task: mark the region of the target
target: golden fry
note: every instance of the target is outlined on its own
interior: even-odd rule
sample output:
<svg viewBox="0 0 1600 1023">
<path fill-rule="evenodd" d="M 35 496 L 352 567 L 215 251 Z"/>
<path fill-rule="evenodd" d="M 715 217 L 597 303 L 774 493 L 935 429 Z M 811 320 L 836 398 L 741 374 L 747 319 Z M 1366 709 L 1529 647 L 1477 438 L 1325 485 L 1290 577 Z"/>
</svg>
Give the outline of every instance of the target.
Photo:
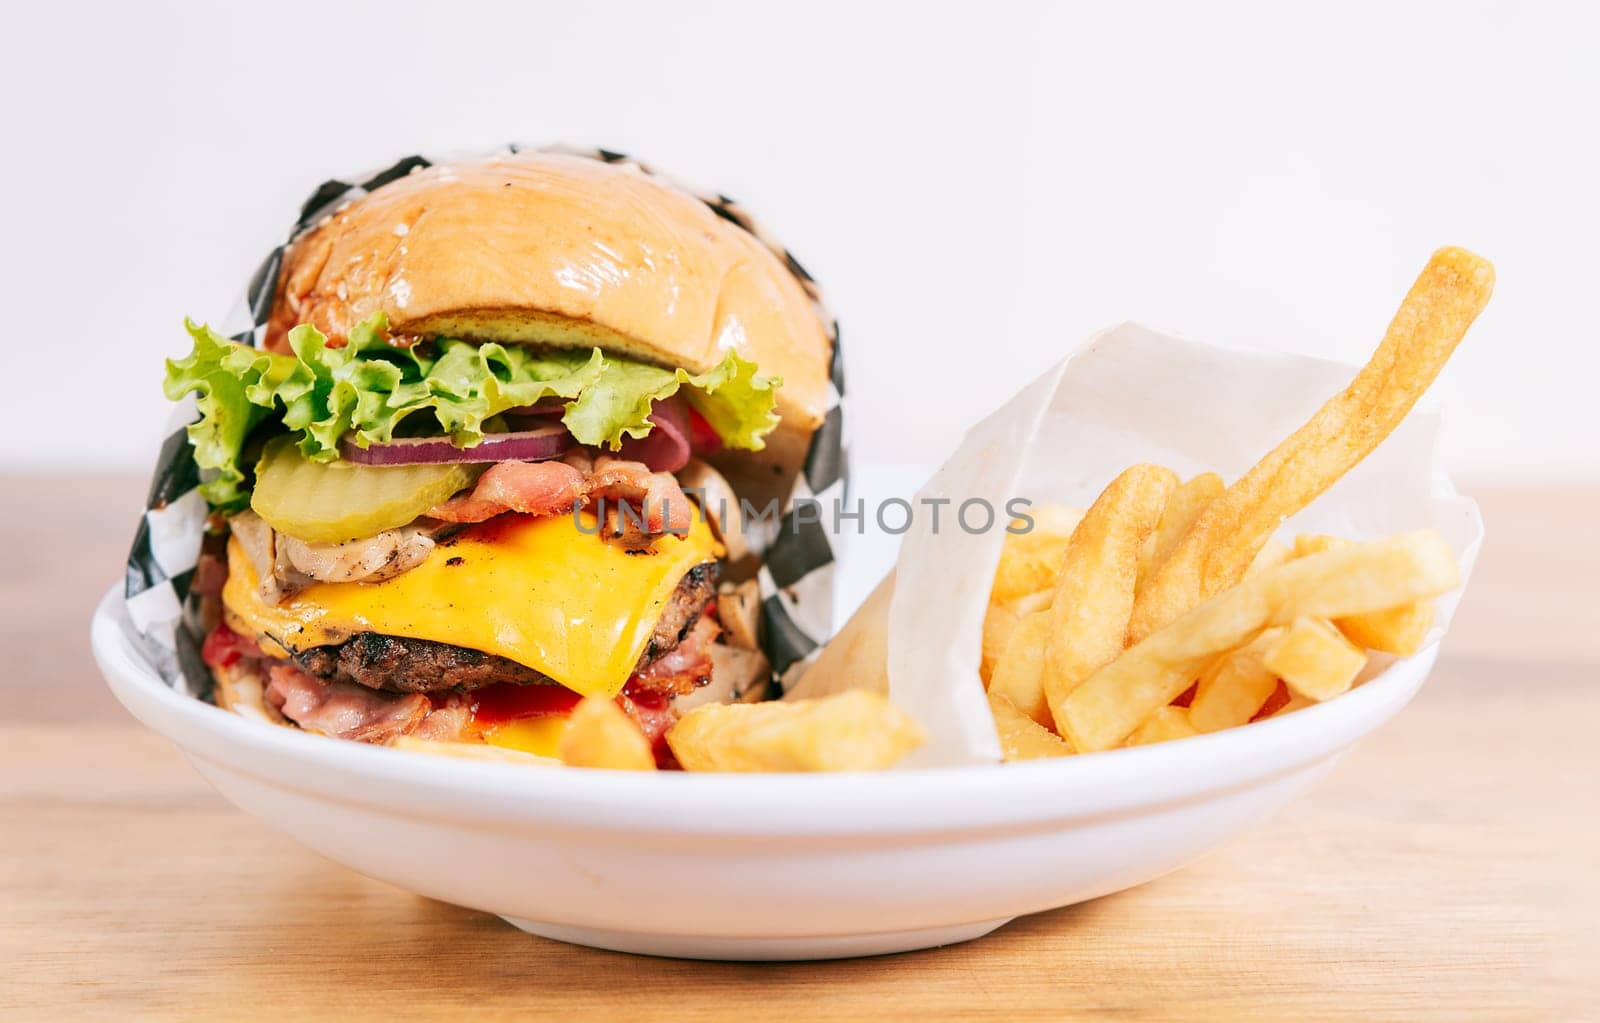
<svg viewBox="0 0 1600 1023">
<path fill-rule="evenodd" d="M 1399 308 L 1375 354 L 1345 390 L 1328 401 L 1311 419 L 1208 505 L 1139 598 L 1133 614 L 1130 639 L 1139 641 L 1240 580 L 1253 558 L 1284 519 L 1305 507 L 1376 447 L 1397 426 L 1434 379 L 1489 298 L 1495 275 L 1488 261 L 1457 247 L 1436 251 Z"/>
<path fill-rule="evenodd" d="M 1053 623 L 1051 612 L 1047 608 L 1024 614 L 1011 633 L 991 675 L 989 692 L 1006 700 L 1009 705 L 1039 724 L 1048 726 L 1050 713 L 1043 683 L 1047 648 Z"/>
<path fill-rule="evenodd" d="M 1244 578 L 1248 578 L 1290 560 L 1294 556 L 1291 546 L 1275 539 L 1269 539 L 1257 554 L 1245 571 Z"/>
<path fill-rule="evenodd" d="M 1393 608 L 1337 619 L 1334 623 L 1350 641 L 1363 648 L 1404 656 L 1415 654 L 1422 646 L 1434 619 L 1434 604 L 1429 600 L 1409 603 Z M 1341 538 L 1316 534 L 1304 534 L 1295 538 L 1295 556 L 1299 557 L 1340 546 L 1349 542 Z"/>
<path fill-rule="evenodd" d="M 1282 629 L 1268 629 L 1249 643 L 1225 655 L 1208 668 L 1201 677 L 1189 710 L 1189 719 L 1198 731 L 1208 733 L 1246 724 L 1261 710 L 1278 685 L 1278 676 L 1263 664 L 1263 655 L 1282 633 Z"/>
<path fill-rule="evenodd" d="M 1116 478 L 1095 502 L 1072 537 L 1049 612 L 1052 622 L 1042 680 L 1053 722 L 1055 708 L 1093 672 L 1119 655 L 1125 647 L 1128 620 L 1134 603 L 1139 554 L 1180 481 L 1172 471 L 1161 466 L 1145 464 L 1131 467 Z"/>
<path fill-rule="evenodd" d="M 991 691 L 988 698 L 1000 741 L 1004 761 L 1009 762 L 1071 755 L 1073 751 L 1070 744 L 1020 711 L 1003 696 Z"/>
<path fill-rule="evenodd" d="M 690 771 L 835 771 L 886 769 L 924 741 L 921 726 L 879 694 L 862 690 L 849 690 L 818 699 L 740 704 L 711 704 L 692 709 L 667 732 L 667 742 L 683 768 Z"/>
<path fill-rule="evenodd" d="M 1034 524 L 1027 533 L 1006 533 L 990 596 L 990 601 L 1005 603 L 1032 594 L 1051 589 L 1059 576 L 1067 542 L 1083 515 L 1082 510 L 1060 505 L 1039 505 L 1029 509 L 1028 514 Z"/>
<path fill-rule="evenodd" d="M 1190 711 L 1182 707 L 1168 705 L 1160 708 L 1129 736 L 1125 744 L 1130 747 L 1150 744 L 1193 736 L 1201 733 L 1192 723 Z"/>
<path fill-rule="evenodd" d="M 1093 674 L 1054 709 L 1057 727 L 1079 752 L 1103 750 L 1118 745 L 1152 714 L 1182 693 L 1214 658 L 1245 643 L 1264 628 L 1290 624 L 1300 617 L 1343 617 L 1437 596 L 1458 584 L 1455 556 L 1443 538 L 1433 531 L 1420 531 L 1350 546 L 1291 561 L 1245 581 L 1194 608 L 1177 621 L 1153 633 Z"/>
<path fill-rule="evenodd" d="M 573 711 L 559 743 L 558 753 L 562 762 L 570 766 L 627 770 L 656 770 L 656 765 L 650 743 L 633 720 L 614 700 L 594 694 L 583 699 Z"/>
<path fill-rule="evenodd" d="M 1168 496 L 1179 482 L 1170 469 L 1153 465 L 1136 465 L 1123 472 L 1099 495 L 1070 537 L 1050 607 L 1022 619 L 994 670 L 990 687 L 1039 724 L 1048 726 L 1051 720 L 1050 702 L 1062 698 L 1093 671 L 1123 650 L 1129 612 L 1132 608 L 1139 552 L 1157 523 Z"/>
<path fill-rule="evenodd" d="M 1172 491 L 1164 508 L 1158 525 L 1150 540 L 1142 549 L 1136 589 L 1143 587 L 1166 560 L 1206 506 L 1226 489 L 1224 482 L 1216 473 L 1204 472 L 1193 477 Z"/>
<path fill-rule="evenodd" d="M 1049 606 L 1050 592 L 1045 591 L 1025 596 L 1006 603 L 991 602 L 988 606 L 983 627 L 980 666 L 980 675 L 986 687 L 990 685 L 995 666 L 1003 654 L 1012 634 L 1024 617 L 1030 613 Z"/>
<path fill-rule="evenodd" d="M 1286 683 L 1291 693 L 1321 701 L 1347 692 L 1366 663 L 1367 653 L 1354 645 L 1330 622 L 1322 618 L 1306 616 L 1296 619 L 1262 654 L 1262 665 Z"/>
<path fill-rule="evenodd" d="M 1336 619 L 1334 623 L 1347 638 L 1359 647 L 1409 657 L 1420 650 L 1433 623 L 1434 607 L 1432 600 L 1410 603 L 1386 610 Z"/>
</svg>

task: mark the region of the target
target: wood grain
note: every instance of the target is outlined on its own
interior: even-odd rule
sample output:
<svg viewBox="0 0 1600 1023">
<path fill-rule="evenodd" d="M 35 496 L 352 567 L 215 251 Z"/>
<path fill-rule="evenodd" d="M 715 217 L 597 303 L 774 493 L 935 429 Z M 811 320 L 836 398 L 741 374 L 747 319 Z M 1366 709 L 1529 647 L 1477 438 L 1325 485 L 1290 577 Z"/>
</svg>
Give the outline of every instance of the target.
<svg viewBox="0 0 1600 1023">
<path fill-rule="evenodd" d="M 28 541 L 0 578 L 0 634 L 7 656 L 0 692 L 0 1014 L 11 1017 L 218 1018 L 484 1015 L 599 1018 L 968 1019 L 1582 1019 L 1600 1015 L 1600 687 L 1600 551 L 1592 541 L 1600 492 L 1502 491 L 1481 496 L 1491 539 L 1436 675 L 1411 709 L 1356 750 L 1318 789 L 1267 824 L 1183 871 L 1133 891 L 1021 920 L 971 945 L 855 962 L 767 965 L 685 963 L 592 951 L 527 936 L 491 917 L 412 896 L 324 861 L 230 807 L 201 782 L 171 745 L 135 726 L 108 696 L 86 652 L 86 618 L 103 587 L 116 576 L 142 487 L 132 479 L 0 478 L 8 495 L 44 488 L 73 496 L 53 523 L 28 522 L 11 501 L 0 522 Z"/>
</svg>

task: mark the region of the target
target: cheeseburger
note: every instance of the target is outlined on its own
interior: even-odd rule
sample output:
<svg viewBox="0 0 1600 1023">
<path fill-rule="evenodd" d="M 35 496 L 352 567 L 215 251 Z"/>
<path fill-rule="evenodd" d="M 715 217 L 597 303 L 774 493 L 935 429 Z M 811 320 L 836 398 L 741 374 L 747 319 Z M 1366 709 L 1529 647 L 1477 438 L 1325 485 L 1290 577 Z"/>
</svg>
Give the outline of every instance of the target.
<svg viewBox="0 0 1600 1023">
<path fill-rule="evenodd" d="M 442 743 L 552 756 L 566 715 L 584 696 L 614 697 L 669 760 L 661 734 L 692 702 L 760 697 L 771 676 L 758 641 L 760 548 L 743 530 L 740 499 L 760 505 L 787 494 L 825 410 L 832 339 L 798 278 L 761 241 L 696 198 L 632 166 L 555 153 L 526 153 L 420 169 L 347 204 L 297 236 L 284 251 L 260 348 L 189 323 L 193 352 L 167 364 L 167 396 L 196 395 L 199 417 L 187 430 L 213 523 L 195 582 L 208 632 L 202 651 L 220 706 L 306 731 L 375 744 Z"/>
</svg>

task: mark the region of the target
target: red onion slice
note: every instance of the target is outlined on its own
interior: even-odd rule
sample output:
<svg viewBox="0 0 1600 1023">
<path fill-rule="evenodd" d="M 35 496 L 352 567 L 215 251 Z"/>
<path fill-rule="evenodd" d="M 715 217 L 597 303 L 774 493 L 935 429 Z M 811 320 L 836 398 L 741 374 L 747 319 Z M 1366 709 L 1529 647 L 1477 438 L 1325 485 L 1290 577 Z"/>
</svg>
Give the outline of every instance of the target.
<svg viewBox="0 0 1600 1023">
<path fill-rule="evenodd" d="M 470 447 L 458 447 L 447 437 L 406 438 L 360 447 L 348 435 L 340 440 L 339 448 L 341 457 L 358 464 L 371 465 L 401 465 L 455 463 L 483 463 L 513 460 L 536 461 L 557 457 L 572 446 L 573 439 L 564 426 L 557 424 L 536 429 L 486 435 L 480 443 Z"/>
<path fill-rule="evenodd" d="M 677 395 L 667 399 L 653 402 L 650 417 L 654 428 L 643 438 L 625 438 L 620 453 L 621 458 L 644 463 L 651 471 L 675 472 L 687 464 L 691 454 L 689 438 L 689 410 L 685 402 Z"/>
</svg>

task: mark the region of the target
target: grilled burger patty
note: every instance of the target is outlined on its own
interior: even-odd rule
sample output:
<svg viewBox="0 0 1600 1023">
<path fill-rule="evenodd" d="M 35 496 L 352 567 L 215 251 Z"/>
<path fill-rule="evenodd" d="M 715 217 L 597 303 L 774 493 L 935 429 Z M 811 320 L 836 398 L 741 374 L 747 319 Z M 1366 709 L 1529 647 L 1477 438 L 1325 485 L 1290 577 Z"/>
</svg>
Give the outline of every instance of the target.
<svg viewBox="0 0 1600 1023">
<path fill-rule="evenodd" d="M 534 684 L 554 681 L 543 673 L 503 657 L 446 643 L 362 632 L 340 644 L 313 648 L 294 655 L 294 659 L 306 673 L 323 680 L 352 682 L 377 690 L 406 693 L 422 693 L 474 689 L 502 682 Z M 712 598 L 716 591 L 717 565 L 708 561 L 688 571 L 667 603 L 640 660 L 640 668 L 676 647 Z"/>
</svg>

